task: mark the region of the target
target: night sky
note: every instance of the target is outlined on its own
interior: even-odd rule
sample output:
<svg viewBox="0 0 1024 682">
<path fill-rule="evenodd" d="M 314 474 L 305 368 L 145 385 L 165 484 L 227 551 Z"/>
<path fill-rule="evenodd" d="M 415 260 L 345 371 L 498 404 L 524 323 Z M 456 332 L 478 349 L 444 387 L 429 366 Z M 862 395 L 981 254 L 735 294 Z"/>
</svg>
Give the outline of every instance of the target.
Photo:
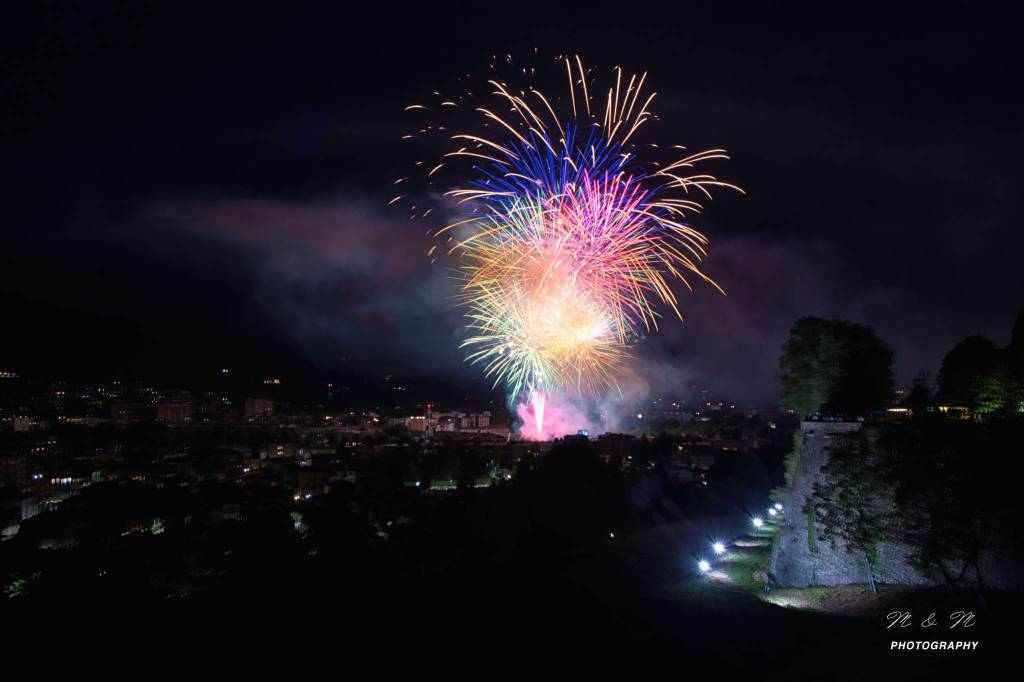
<svg viewBox="0 0 1024 682">
<path fill-rule="evenodd" d="M 137 2 L 98 10 L 92 3 L 36 3 L 36 14 L 3 21 L 0 96 L 3 216 L 0 222 L 0 369 L 74 377 L 125 373 L 185 381 L 230 365 L 262 372 L 443 375 L 484 383 L 458 354 L 459 317 L 446 271 L 428 263 L 425 227 L 386 202 L 409 157 L 399 138 L 410 125 L 402 107 L 501 54 L 578 52 L 590 65 L 651 72 L 659 137 L 694 148 L 726 147 L 733 159 L 712 171 L 745 187 L 747 196 L 721 195 L 695 224 L 713 239 L 707 269 L 729 295 L 703 287 L 681 301 L 686 320 L 641 343 L 642 373 L 671 382 L 701 381 L 740 403 L 774 402 L 777 353 L 793 320 L 804 315 L 836 316 L 870 324 L 893 346 L 901 383 L 920 369 L 936 371 L 944 353 L 960 338 L 979 331 L 1003 345 L 1024 298 L 1021 168 L 1022 128 L 1020 17 L 990 13 L 968 2 L 944 12 L 852 13 L 742 11 L 737 5 L 671 12 L 591 7 L 417 3 L 418 10 L 381 2 L 376 15 L 333 2 L 327 9 L 265 11 Z"/>
</svg>

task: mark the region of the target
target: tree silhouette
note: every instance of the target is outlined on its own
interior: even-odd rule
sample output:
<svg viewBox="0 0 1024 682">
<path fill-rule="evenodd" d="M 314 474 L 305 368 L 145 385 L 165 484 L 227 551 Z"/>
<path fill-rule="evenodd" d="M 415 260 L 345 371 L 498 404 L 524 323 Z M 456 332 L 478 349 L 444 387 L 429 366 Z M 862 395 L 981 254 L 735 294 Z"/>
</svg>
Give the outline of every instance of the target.
<svg viewBox="0 0 1024 682">
<path fill-rule="evenodd" d="M 987 413 L 997 411 L 1009 402 L 1013 390 L 1010 381 L 1009 353 L 999 350 L 990 339 L 980 335 L 973 335 L 960 342 L 945 356 L 938 377 L 940 399 L 945 402 L 968 407 L 974 413 Z"/>
<path fill-rule="evenodd" d="M 780 359 L 781 404 L 801 417 L 820 411 L 860 416 L 885 405 L 890 395 L 892 383 L 892 351 L 868 326 L 845 321 L 805 317 L 794 323 Z"/>
</svg>

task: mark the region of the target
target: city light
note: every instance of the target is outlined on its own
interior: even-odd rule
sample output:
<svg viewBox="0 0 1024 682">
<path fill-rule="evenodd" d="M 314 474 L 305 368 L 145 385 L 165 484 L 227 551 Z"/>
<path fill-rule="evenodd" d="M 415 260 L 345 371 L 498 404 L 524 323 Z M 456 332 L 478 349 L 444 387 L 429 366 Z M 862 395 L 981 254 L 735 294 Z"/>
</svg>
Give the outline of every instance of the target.
<svg viewBox="0 0 1024 682">
<path fill-rule="evenodd" d="M 719 541 L 713 543 L 712 547 L 716 555 L 722 555 L 725 551 L 725 544 Z"/>
<path fill-rule="evenodd" d="M 752 523 L 755 528 L 760 528 L 762 527 L 764 522 L 763 521 L 760 517 L 755 517 L 752 519 Z"/>
<path fill-rule="evenodd" d="M 701 559 L 698 563 L 698 567 L 701 573 L 706 573 L 710 571 L 711 567 L 710 563 L 706 560 Z"/>
<path fill-rule="evenodd" d="M 772 516 L 776 516 L 778 512 L 776 508 L 773 507 L 768 510 L 768 513 Z"/>
<path fill-rule="evenodd" d="M 782 511 L 783 509 L 783 505 L 780 503 L 775 503 L 774 508 L 779 511 Z"/>
</svg>

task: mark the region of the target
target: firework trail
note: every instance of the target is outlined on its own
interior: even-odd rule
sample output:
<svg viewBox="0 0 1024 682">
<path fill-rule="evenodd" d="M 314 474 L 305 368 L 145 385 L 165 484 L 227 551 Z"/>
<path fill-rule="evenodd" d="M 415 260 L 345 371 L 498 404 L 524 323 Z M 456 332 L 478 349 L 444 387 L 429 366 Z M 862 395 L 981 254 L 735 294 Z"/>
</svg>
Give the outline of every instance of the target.
<svg viewBox="0 0 1024 682">
<path fill-rule="evenodd" d="M 590 393 L 617 387 L 616 379 L 638 337 L 658 330 L 660 306 L 682 318 L 672 284 L 677 282 L 692 290 L 691 280 L 701 280 L 722 291 L 700 268 L 709 240 L 688 224 L 688 216 L 702 212 L 702 202 L 718 188 L 740 188 L 693 169 L 699 162 L 729 158 L 721 148 L 686 155 L 684 147 L 669 147 L 676 157 L 663 163 L 652 157 L 665 152 L 655 144 L 637 145 L 633 140 L 642 126 L 654 117 L 649 108 L 656 94 L 644 91 L 646 74 L 627 78 L 617 66 L 601 107 L 596 106 L 596 85 L 578 57 L 561 57 L 568 96 L 550 99 L 533 86 L 517 90 L 496 78 L 486 81 L 494 104 L 474 107 L 482 131 L 450 133 L 445 125 L 425 126 L 419 132 L 443 132 L 456 145 L 428 170 L 428 181 L 446 167 L 465 162 L 442 194 L 459 209 L 457 219 L 435 232 L 457 263 L 469 334 L 462 345 L 470 362 L 479 364 L 496 385 L 505 384 L 512 402 L 525 398 L 537 438 L 544 437 L 544 414 L 548 396 L 559 392 Z M 473 106 L 472 96 L 449 100 L 437 93 L 438 107 L 415 104 L 406 109 L 432 111 Z"/>
</svg>

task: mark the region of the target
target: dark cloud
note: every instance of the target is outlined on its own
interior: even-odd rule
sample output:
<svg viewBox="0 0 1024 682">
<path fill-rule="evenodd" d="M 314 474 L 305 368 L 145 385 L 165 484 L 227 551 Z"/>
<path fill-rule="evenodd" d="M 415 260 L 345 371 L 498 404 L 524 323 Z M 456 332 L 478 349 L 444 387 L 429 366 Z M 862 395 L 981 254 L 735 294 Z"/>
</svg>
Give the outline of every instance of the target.
<svg viewBox="0 0 1024 682">
<path fill-rule="evenodd" d="M 1016 150 L 1022 147 L 1018 16 L 961 6 L 952 10 L 900 11 L 701 7 L 620 16 L 586 7 L 536 14 L 480 6 L 471 11 L 383 6 L 358 19 L 346 7 L 314 12 L 202 11 L 203 22 L 182 8 L 132 4 L 114 10 L 41 4 L 1 45 L 10 55 L 0 61 L 2 235 L 0 301 L 7 312 L 0 353 L 27 368 L 87 367 L 99 373 L 134 364 L 210 364 L 245 355 L 250 364 L 440 374 L 484 381 L 457 353 L 461 324 L 444 264 L 429 266 L 429 226 L 385 207 L 391 182 L 411 161 L 398 138 L 407 130 L 401 107 L 459 75 L 485 68 L 493 52 L 579 51 L 591 64 L 649 71 L 661 119 L 644 134 L 692 148 L 727 147 L 734 159 L 712 171 L 745 187 L 747 196 L 721 195 L 695 224 L 713 239 L 706 268 L 729 295 L 701 286 L 681 301 L 686 321 L 667 320 L 661 333 L 641 341 L 636 372 L 652 392 L 699 380 L 742 403 L 771 402 L 777 353 L 793 320 L 804 315 L 845 317 L 872 325 L 894 347 L 900 381 L 922 368 L 935 370 L 944 352 L 965 335 L 981 331 L 1003 344 L 1024 295 L 1018 260 L 1024 246 Z"/>
<path fill-rule="evenodd" d="M 308 202 L 273 199 L 167 200 L 147 209 L 137 219 L 138 224 L 165 234 L 186 233 L 194 240 L 228 246 L 231 254 L 251 273 L 250 296 L 268 320 L 299 345 L 322 368 L 421 374 L 463 371 L 456 349 L 460 316 L 454 301 L 456 289 L 452 274 L 430 260 L 426 252 L 432 242 L 424 235 L 425 225 L 405 220 L 397 209 L 389 214 L 383 207 L 347 198 L 323 198 Z M 141 235 L 136 226 L 129 232 Z"/>
</svg>

